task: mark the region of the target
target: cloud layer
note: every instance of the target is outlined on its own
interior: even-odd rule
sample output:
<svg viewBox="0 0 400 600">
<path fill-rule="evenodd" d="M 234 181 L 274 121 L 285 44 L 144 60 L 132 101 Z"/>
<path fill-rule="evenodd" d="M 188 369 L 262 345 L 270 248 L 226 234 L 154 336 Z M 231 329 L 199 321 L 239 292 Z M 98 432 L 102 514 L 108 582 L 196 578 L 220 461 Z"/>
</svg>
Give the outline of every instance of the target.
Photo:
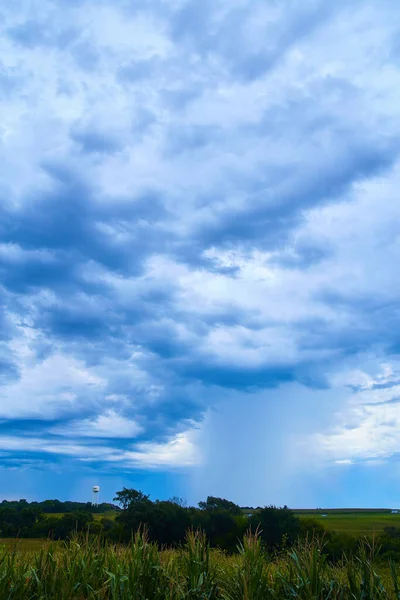
<svg viewBox="0 0 400 600">
<path fill-rule="evenodd" d="M 56 462 L 75 461 L 108 474 L 122 467 L 128 470 L 212 468 L 211 454 L 224 456 L 213 410 L 231 405 L 233 414 L 277 415 L 276 405 L 293 392 L 289 408 L 302 424 L 280 420 L 283 474 L 298 444 L 314 443 L 315 469 L 395 458 L 399 440 L 398 395 L 399 312 L 398 305 L 400 133 L 397 9 L 391 2 L 336 2 L 333 8 L 318 0 L 301 6 L 293 2 L 194 1 L 87 2 L 20 1 L 0 8 L 0 100 L 2 116 L 0 139 L 0 431 L 4 465 L 46 469 Z M 327 399 L 312 427 L 300 418 L 308 397 Z M 259 449 L 259 463 L 267 472 L 272 446 L 264 445 L 259 430 L 248 456 Z M 199 476 L 187 494 L 213 492 Z M 239 424 L 227 411 L 225 421 L 234 433 Z M 285 502 L 283 485 L 276 483 L 276 501 Z M 258 490 L 253 497 L 260 503 L 269 490 Z M 226 442 L 231 452 L 235 435 Z"/>
</svg>

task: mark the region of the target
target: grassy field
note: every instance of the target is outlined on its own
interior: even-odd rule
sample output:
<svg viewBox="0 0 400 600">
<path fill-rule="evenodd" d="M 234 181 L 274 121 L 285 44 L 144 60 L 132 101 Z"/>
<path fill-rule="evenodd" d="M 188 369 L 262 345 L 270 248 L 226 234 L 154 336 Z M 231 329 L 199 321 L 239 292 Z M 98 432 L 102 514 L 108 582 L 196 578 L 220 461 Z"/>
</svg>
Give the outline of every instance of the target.
<svg viewBox="0 0 400 600">
<path fill-rule="evenodd" d="M 100 520 L 104 518 L 113 519 L 114 519 L 118 513 L 119 512 L 110 510 L 105 512 L 99 513 L 92 513 L 95 520 Z M 50 518 L 51 517 L 55 517 L 59 518 L 63 517 L 65 513 L 46 513 L 45 516 Z"/>
<path fill-rule="evenodd" d="M 363 536 L 381 533 L 385 527 L 400 527 L 400 514 L 392 514 L 390 509 L 378 509 L 374 510 L 360 509 L 339 509 L 313 510 L 306 509 L 293 511 L 300 519 L 312 519 L 317 521 L 327 529 L 339 532 L 344 532 L 358 537 Z M 258 510 L 243 509 L 243 514 L 256 514 Z"/>
<path fill-rule="evenodd" d="M 308 511 L 296 513 L 301 519 L 308 518 L 314 519 L 321 523 L 326 528 L 338 532 L 343 532 L 358 536 L 371 535 L 375 533 L 381 533 L 385 527 L 400 527 L 400 514 L 392 514 L 388 512 L 378 511 L 373 511 L 369 512 L 365 511 L 344 512 L 336 511 L 326 511 L 325 513 Z M 326 517 L 321 515 L 326 513 Z"/>
</svg>

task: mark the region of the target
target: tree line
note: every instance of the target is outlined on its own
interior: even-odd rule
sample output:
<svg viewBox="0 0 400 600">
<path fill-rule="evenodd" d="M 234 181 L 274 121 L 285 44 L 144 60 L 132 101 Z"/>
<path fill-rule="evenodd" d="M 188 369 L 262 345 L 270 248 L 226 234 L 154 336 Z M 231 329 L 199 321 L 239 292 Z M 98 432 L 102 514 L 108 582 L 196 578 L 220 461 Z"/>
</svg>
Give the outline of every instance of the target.
<svg viewBox="0 0 400 600">
<path fill-rule="evenodd" d="M 300 522 L 288 508 L 266 507 L 250 518 L 244 514 L 240 507 L 227 499 L 210 496 L 195 507 L 189 507 L 178 497 L 167 501 L 152 501 L 149 496 L 140 491 L 125 488 L 116 494 L 114 500 L 115 504 L 105 504 L 95 507 L 88 503 L 63 502 L 56 500 L 29 503 L 25 500 L 15 501 L 4 501 L 0 503 L 0 537 L 50 537 L 57 540 L 67 538 L 72 532 L 87 531 L 94 534 L 100 533 L 113 542 L 129 542 L 136 531 L 145 525 L 150 539 L 162 546 L 177 546 L 183 543 L 189 529 L 201 530 L 205 532 L 211 546 L 230 552 L 235 551 L 238 541 L 249 527 L 259 528 L 265 544 L 272 548 L 281 545 L 284 539 L 285 544 L 291 544 L 300 533 Z M 93 514 L 97 512 L 106 513 L 102 518 L 95 519 Z M 116 510 L 112 518 L 106 516 L 110 508 Z"/>
<path fill-rule="evenodd" d="M 175 547 L 183 544 L 188 530 L 201 530 L 205 533 L 211 546 L 231 553 L 237 550 L 238 542 L 249 529 L 258 532 L 265 551 L 276 552 L 290 547 L 300 538 L 318 538 L 323 541 L 322 550 L 332 560 L 340 560 L 344 555 L 356 554 L 361 541 L 350 535 L 325 530 L 321 523 L 312 519 L 300 519 L 287 507 L 268 506 L 255 509 L 249 516 L 236 504 L 226 499 L 210 496 L 195 507 L 187 505 L 177 497 L 167 501 L 152 501 L 149 496 L 140 491 L 125 488 L 116 494 L 113 504 L 103 504 L 103 512 L 112 509 L 116 511 L 112 518 L 105 516 L 95 519 L 92 513 L 99 509 L 86 503 L 61 502 L 57 500 L 29 503 L 25 500 L 10 502 L 4 501 L 0 503 L 0 537 L 43 537 L 63 541 L 76 532 L 88 532 L 102 537 L 114 543 L 128 543 L 140 528 L 146 527 L 149 538 L 161 547 Z M 392 527 L 386 529 L 377 541 L 385 558 L 400 559 L 400 529 Z M 64 513 L 60 517 L 53 513 Z"/>
<path fill-rule="evenodd" d="M 51 499 L 39 502 L 35 501 L 29 503 L 26 499 L 21 499 L 17 501 L 13 501 L 3 500 L 0 504 L 0 510 L 4 508 L 20 510 L 27 507 L 33 508 L 45 514 L 51 514 L 72 513 L 78 511 L 82 511 L 94 513 L 103 513 L 112 510 L 119 510 L 119 506 L 111 503 L 101 503 L 95 506 L 90 502 L 62 501 L 55 499 Z"/>
</svg>

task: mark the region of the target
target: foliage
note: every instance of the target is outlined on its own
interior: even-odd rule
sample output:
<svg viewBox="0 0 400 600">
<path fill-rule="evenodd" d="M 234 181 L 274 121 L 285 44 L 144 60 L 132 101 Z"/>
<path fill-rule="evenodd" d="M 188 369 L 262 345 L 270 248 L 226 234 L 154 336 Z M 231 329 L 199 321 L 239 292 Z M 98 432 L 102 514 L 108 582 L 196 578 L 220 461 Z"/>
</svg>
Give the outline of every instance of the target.
<svg viewBox="0 0 400 600">
<path fill-rule="evenodd" d="M 262 548 L 261 540 L 257 533 L 253 534 L 247 532 L 244 537 L 242 542 L 238 544 L 239 560 L 236 564 L 231 577 L 226 579 L 226 592 L 225 596 L 231 600 L 242 600 L 243 598 L 255 600 L 266 600 L 273 597 L 269 584 L 268 575 L 268 562 Z"/>
<path fill-rule="evenodd" d="M 149 500 L 149 496 L 144 494 L 140 491 L 130 488 L 124 487 L 122 491 L 117 492 L 113 502 L 117 502 L 123 510 L 125 510 L 133 506 L 142 504 Z"/>
<path fill-rule="evenodd" d="M 183 542 L 185 538 L 186 532 L 190 524 L 190 519 L 188 510 L 170 501 L 157 502 L 153 503 L 147 497 L 143 497 L 140 501 L 135 501 L 130 504 L 116 517 L 116 521 L 119 526 L 112 534 L 117 533 L 119 540 L 129 540 L 136 531 L 143 525 L 147 526 L 148 534 L 150 539 L 157 542 L 161 545 L 166 545 L 171 546 Z"/>
<path fill-rule="evenodd" d="M 9 506 L 0 505 L 0 535 L 7 537 L 13 537 L 26 534 L 36 523 L 39 517 L 39 511 L 27 505 L 23 505 L 16 509 Z"/>
<path fill-rule="evenodd" d="M 239 506 L 232 502 L 228 500 L 221 498 L 216 497 L 208 496 L 206 501 L 199 502 L 199 507 L 201 510 L 212 511 L 226 511 L 230 513 L 235 516 L 239 516 L 242 514 L 242 510 Z"/>
<path fill-rule="evenodd" d="M 254 510 L 249 517 L 236 505 L 228 500 L 210 496 L 197 507 L 188 507 L 181 499 L 174 498 L 168 501 L 151 501 L 148 495 L 136 490 L 125 488 L 116 494 L 115 500 L 121 504 L 121 508 L 113 514 L 109 511 L 101 515 L 92 514 L 84 504 L 75 503 L 84 509 L 59 514 L 42 512 L 39 506 L 50 506 L 46 503 L 29 503 L 25 500 L 0 503 L 0 535 L 4 538 L 46 538 L 54 540 L 67 540 L 79 531 L 91 537 L 98 535 L 111 542 L 129 544 L 138 531 L 145 527 L 148 540 L 160 547 L 177 548 L 184 544 L 187 530 L 204 532 L 211 548 L 217 548 L 231 554 L 238 553 L 243 557 L 243 548 L 238 544 L 249 527 L 254 532 L 258 528 L 260 542 L 264 551 L 274 554 L 283 552 L 293 547 L 300 538 L 302 545 L 313 543 L 318 544 L 322 555 L 331 563 L 339 563 L 345 555 L 349 560 L 360 554 L 364 538 L 353 534 L 356 529 L 348 529 L 353 535 L 340 530 L 334 531 L 324 528 L 329 522 L 316 513 L 312 519 L 307 518 L 311 511 L 306 512 L 300 519 L 286 507 L 278 508 L 272 506 Z M 379 519 L 386 525 L 383 532 L 372 537 L 370 543 L 380 547 L 376 559 L 382 561 L 391 559 L 400 562 L 400 530 L 397 526 L 398 515 L 368 512 L 354 513 L 354 520 Z M 350 513 L 343 515 L 337 511 L 330 516 L 339 523 L 351 522 Z M 57 501 L 48 501 L 53 509 L 63 503 Z"/>
<path fill-rule="evenodd" d="M 184 587 L 184 596 L 188 598 L 202 600 L 208 598 L 218 597 L 217 573 L 216 566 L 211 563 L 210 546 L 204 533 L 200 531 L 195 532 L 192 530 L 187 533 L 185 552 L 181 555 L 180 568 L 180 573 L 182 574 Z"/>
<path fill-rule="evenodd" d="M 62 501 L 55 499 L 36 502 L 28 503 L 26 499 L 22 499 L 18 501 L 11 501 L 3 500 L 0 504 L 0 511 L 4 508 L 19 510 L 28 507 L 34 509 L 38 512 L 48 514 L 58 514 L 71 513 L 79 511 L 86 511 L 92 513 L 103 513 L 107 511 L 119 509 L 118 507 L 109 503 L 102 503 L 94 507 L 90 502 L 83 503 L 83 502 Z"/>
<path fill-rule="evenodd" d="M 0 599 L 73 600 L 93 599 L 102 600 L 355 600 L 394 600 L 400 597 L 400 585 L 397 569 L 393 562 L 384 568 L 376 566 L 374 547 L 364 545 L 354 557 L 345 560 L 340 567 L 332 566 L 317 542 L 300 541 L 283 554 L 272 559 L 265 553 L 258 534 L 247 533 L 239 546 L 239 554 L 229 556 L 217 550 L 211 550 L 203 533 L 190 530 L 183 548 L 161 552 L 149 539 L 146 530 L 139 531 L 128 545 L 116 546 L 99 538 L 77 536 L 61 546 L 48 545 L 32 553 L 23 553 L 0 548 Z"/>
<path fill-rule="evenodd" d="M 274 506 L 269 506 L 262 509 L 250 518 L 250 524 L 254 530 L 259 530 L 261 539 L 266 547 L 273 549 L 284 546 L 291 546 L 297 539 L 301 531 L 301 527 L 300 520 L 286 506 L 282 508 L 278 508 Z"/>
<path fill-rule="evenodd" d="M 228 501 L 209 497 L 210 502 L 202 503 L 207 507 L 201 509 L 187 508 L 174 501 L 160 501 L 152 502 L 149 497 L 138 491 L 125 488 L 116 494 L 115 500 L 122 506 L 122 510 L 116 517 L 117 527 L 109 533 L 114 540 L 123 541 L 128 541 L 132 536 L 142 525 L 146 525 L 150 539 L 162 545 L 172 546 L 183 543 L 188 528 L 198 529 L 205 532 L 213 547 L 218 547 L 230 551 L 234 550 L 247 525 L 247 520 L 242 515 L 239 507 Z"/>
<path fill-rule="evenodd" d="M 303 540 L 310 541 L 314 541 L 318 540 L 321 544 L 321 552 L 325 555 L 332 561 L 339 561 L 345 555 L 349 557 L 356 553 L 360 545 L 360 539 L 348 534 L 327 530 L 323 527 L 321 523 L 313 519 L 305 519 L 300 521 L 300 536 Z"/>
</svg>

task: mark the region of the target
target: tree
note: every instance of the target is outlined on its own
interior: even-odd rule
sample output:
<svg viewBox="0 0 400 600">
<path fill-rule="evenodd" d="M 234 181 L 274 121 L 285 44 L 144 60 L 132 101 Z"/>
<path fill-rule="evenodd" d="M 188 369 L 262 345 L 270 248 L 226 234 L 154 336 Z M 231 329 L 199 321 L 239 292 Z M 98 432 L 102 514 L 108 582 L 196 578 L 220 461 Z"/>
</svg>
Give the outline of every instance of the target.
<svg viewBox="0 0 400 600">
<path fill-rule="evenodd" d="M 53 536 L 57 539 L 65 539 L 74 532 L 78 532 L 87 531 L 94 519 L 92 514 L 85 511 L 78 511 L 71 513 L 66 513 L 60 518 L 52 520 L 53 530 Z"/>
<path fill-rule="evenodd" d="M 185 499 L 181 497 L 176 496 L 172 496 L 168 501 L 169 502 L 177 505 L 184 508 L 187 508 L 187 503 Z"/>
<path fill-rule="evenodd" d="M 199 529 L 204 531 L 212 547 L 216 547 L 229 552 L 234 552 L 240 539 L 243 535 L 248 525 L 247 518 L 242 516 L 235 516 L 227 510 L 222 509 L 204 510 L 194 509 L 190 509 L 191 521 L 193 529 Z"/>
<path fill-rule="evenodd" d="M 172 546 L 181 543 L 185 540 L 187 530 L 190 528 L 191 523 L 188 509 L 170 501 L 158 501 L 153 504 L 150 523 L 148 522 L 150 538 L 162 545 Z"/>
<path fill-rule="evenodd" d="M 149 500 L 149 496 L 144 494 L 140 491 L 131 488 L 129 489 L 124 487 L 122 491 L 117 492 L 115 497 L 114 497 L 113 501 L 119 504 L 123 510 L 126 510 L 130 505 L 139 504 L 145 501 Z"/>
<path fill-rule="evenodd" d="M 121 540 L 129 540 L 134 532 L 135 532 L 142 526 L 147 526 L 152 522 L 153 514 L 153 502 L 149 501 L 149 496 L 144 494 L 141 491 L 125 488 L 117 493 L 113 501 L 118 502 L 122 508 L 122 510 L 115 519 L 116 523 L 115 531 L 110 532 L 112 537 L 117 537 Z"/>
<path fill-rule="evenodd" d="M 134 533 L 142 527 L 149 527 L 153 521 L 154 517 L 154 512 L 153 503 L 147 498 L 146 498 L 139 502 L 132 502 L 128 504 L 126 509 L 122 510 L 120 514 L 116 516 L 115 521 L 117 525 L 116 531 L 117 531 L 120 541 L 129 541 Z"/>
<path fill-rule="evenodd" d="M 13 505 L 9 506 L 5 505 L 0 508 L 0 532 L 3 537 L 13 537 L 18 535 L 23 536 L 27 535 L 29 531 L 35 524 L 40 516 L 40 512 L 38 509 L 30 507 L 26 501 L 21 504 Z"/>
<path fill-rule="evenodd" d="M 293 512 L 286 507 L 280 508 L 273 506 L 267 506 L 254 515 L 250 519 L 250 524 L 254 531 L 257 527 L 260 531 L 260 536 L 264 544 L 270 548 L 275 548 L 285 544 L 290 546 L 298 537 L 301 531 L 300 520 L 295 516 Z"/>
<path fill-rule="evenodd" d="M 216 497 L 208 496 L 206 501 L 199 502 L 199 508 L 202 510 L 212 511 L 215 510 L 223 510 L 228 512 L 235 516 L 241 516 L 242 512 L 240 507 L 234 503 L 228 500 L 221 498 Z"/>
</svg>

